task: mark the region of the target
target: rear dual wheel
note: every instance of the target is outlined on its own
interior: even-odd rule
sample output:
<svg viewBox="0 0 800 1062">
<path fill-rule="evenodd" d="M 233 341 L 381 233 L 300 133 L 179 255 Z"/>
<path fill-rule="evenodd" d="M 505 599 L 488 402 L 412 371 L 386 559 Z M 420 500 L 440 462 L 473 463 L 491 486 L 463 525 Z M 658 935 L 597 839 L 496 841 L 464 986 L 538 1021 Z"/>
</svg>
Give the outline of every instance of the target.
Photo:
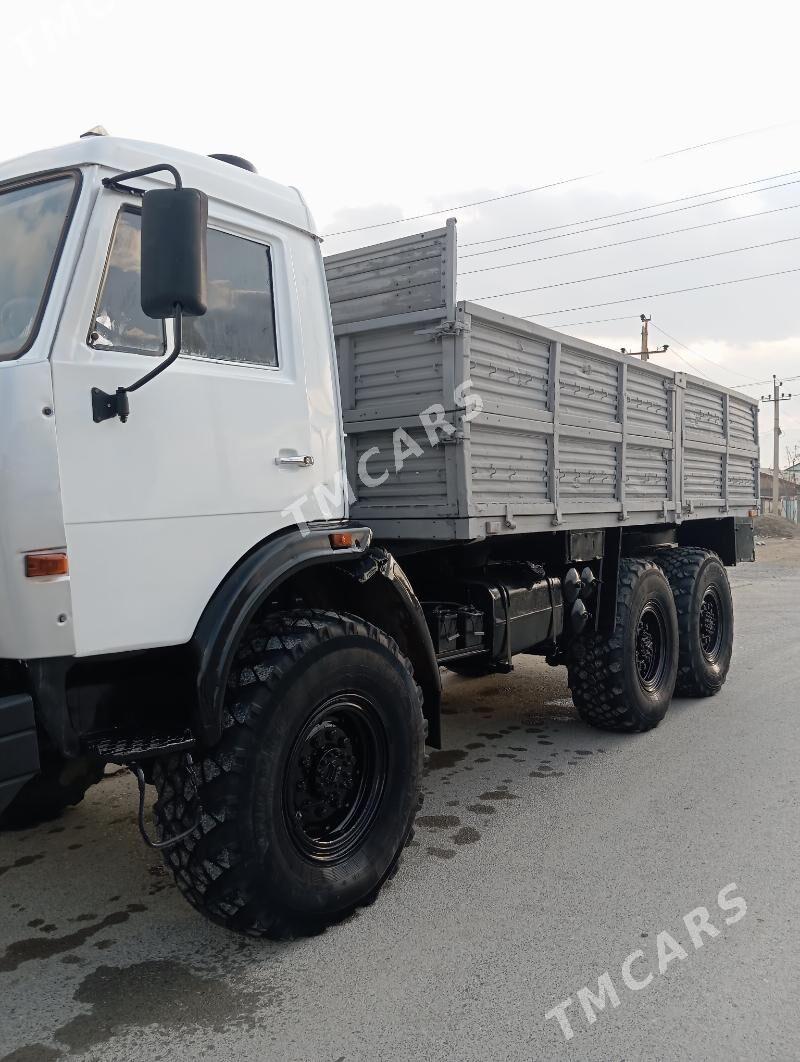
<svg viewBox="0 0 800 1062">
<path fill-rule="evenodd" d="M 644 731 L 657 726 L 668 710 L 675 686 L 678 664 L 678 622 L 673 594 L 661 568 L 647 560 L 625 558 L 620 563 L 615 629 L 610 636 L 593 631 L 576 640 L 570 648 L 568 660 L 568 681 L 576 709 L 585 722 L 602 729 L 626 731 Z"/>
<path fill-rule="evenodd" d="M 707 697 L 717 694 L 726 680 L 732 658 L 734 623 L 732 595 L 726 571 L 719 557 L 713 552 L 697 548 L 679 548 L 660 551 L 654 559 L 666 576 L 673 594 L 678 617 L 679 637 L 679 661 L 675 695 L 686 697 Z"/>
</svg>

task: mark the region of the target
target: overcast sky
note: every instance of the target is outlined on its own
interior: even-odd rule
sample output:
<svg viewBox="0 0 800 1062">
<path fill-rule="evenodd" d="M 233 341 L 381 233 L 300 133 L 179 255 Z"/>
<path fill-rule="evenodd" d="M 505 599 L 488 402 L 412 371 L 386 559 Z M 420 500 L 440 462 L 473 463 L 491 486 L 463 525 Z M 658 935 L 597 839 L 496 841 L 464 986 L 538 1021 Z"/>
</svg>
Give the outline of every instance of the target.
<svg viewBox="0 0 800 1062">
<path fill-rule="evenodd" d="M 3 94 L 2 156 L 8 158 L 71 139 L 98 122 L 115 134 L 202 151 L 226 151 L 248 156 L 265 175 L 301 187 L 324 232 L 439 210 L 435 218 L 327 239 L 325 253 L 437 226 L 450 212 L 459 218 L 459 297 L 499 296 L 488 305 L 540 319 L 612 347 L 638 347 L 640 312 L 683 345 L 653 329 L 651 343 L 673 343 L 660 362 L 735 386 L 800 373 L 800 272 L 660 298 L 657 293 L 800 267 L 800 210 L 800 103 L 797 96 L 798 7 L 785 3 L 591 3 L 549 4 L 446 2 L 284 4 L 166 0 L 38 0 L 4 6 L 0 82 Z M 747 192 L 722 202 L 638 221 L 483 255 L 470 253 L 504 244 L 464 245 L 708 192 L 698 201 Z M 783 405 L 784 447 L 800 446 L 800 397 Z M 451 207 L 585 174 L 588 179 L 467 209 Z M 660 160 L 664 153 L 763 127 L 778 127 Z M 771 408 L 762 412 L 763 464 L 771 463 Z M 593 250 L 585 248 L 701 225 L 705 228 Z M 734 252 L 674 266 L 662 263 L 719 252 Z M 655 265 L 659 267 L 601 280 L 587 279 Z M 555 255 L 559 258 L 507 267 L 509 263 Z M 561 284 L 513 296 L 502 293 Z"/>
</svg>

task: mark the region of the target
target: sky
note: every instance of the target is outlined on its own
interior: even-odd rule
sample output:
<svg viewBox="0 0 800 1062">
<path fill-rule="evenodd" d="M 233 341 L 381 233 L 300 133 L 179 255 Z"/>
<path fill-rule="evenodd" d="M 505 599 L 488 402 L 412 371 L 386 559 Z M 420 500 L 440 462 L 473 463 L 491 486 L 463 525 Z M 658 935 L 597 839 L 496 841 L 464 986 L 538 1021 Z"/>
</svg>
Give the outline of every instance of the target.
<svg viewBox="0 0 800 1062">
<path fill-rule="evenodd" d="M 4 102 L 0 154 L 5 159 L 71 140 L 98 122 L 112 133 L 205 153 L 223 151 L 247 156 L 266 176 L 301 188 L 324 234 L 429 213 L 424 219 L 325 238 L 326 254 L 439 226 L 450 215 L 458 218 L 459 296 L 523 315 L 613 348 L 639 349 L 639 313 L 652 314 L 651 345 L 671 344 L 657 361 L 757 395 L 769 393 L 775 372 L 798 397 L 782 404 L 782 459 L 800 445 L 800 378 L 800 322 L 800 115 L 796 69 L 800 11 L 790 2 L 594 3 L 449 2 L 407 0 L 401 5 L 355 2 L 285 4 L 165 0 L 38 0 L 34 5 L 5 4 L 0 49 L 0 88 Z M 772 406 L 761 409 L 762 464 L 772 463 Z M 627 211 L 623 224 L 574 224 Z M 559 181 L 556 187 L 518 195 L 513 193 Z M 461 205 L 501 196 L 509 197 L 469 208 Z M 666 295 L 679 289 L 716 284 L 703 290 Z M 555 225 L 564 229 L 514 238 Z"/>
</svg>

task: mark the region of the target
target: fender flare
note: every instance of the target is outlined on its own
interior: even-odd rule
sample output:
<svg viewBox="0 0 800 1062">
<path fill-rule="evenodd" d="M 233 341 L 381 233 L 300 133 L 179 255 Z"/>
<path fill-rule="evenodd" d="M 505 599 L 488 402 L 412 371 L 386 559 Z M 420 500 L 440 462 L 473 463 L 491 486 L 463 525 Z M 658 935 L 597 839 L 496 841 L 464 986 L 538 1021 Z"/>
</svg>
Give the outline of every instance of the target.
<svg viewBox="0 0 800 1062">
<path fill-rule="evenodd" d="M 222 715 L 229 674 L 237 648 L 247 628 L 259 610 L 288 578 L 303 569 L 322 564 L 334 564 L 351 571 L 353 577 L 359 584 L 379 576 L 383 590 L 391 594 L 393 604 L 415 635 L 414 665 L 416 678 L 423 690 L 429 727 L 429 742 L 439 744 L 439 726 L 440 678 L 433 645 L 421 606 L 407 578 L 391 555 L 381 549 L 370 549 L 372 533 L 369 528 L 336 526 L 309 527 L 305 532 L 295 529 L 260 545 L 226 576 L 204 610 L 191 641 L 195 667 L 196 695 L 194 730 L 199 740 L 206 745 L 216 744 L 222 734 Z M 330 534 L 343 530 L 353 534 L 353 546 L 333 549 Z M 364 617 L 381 627 L 380 618 L 373 615 Z"/>
</svg>

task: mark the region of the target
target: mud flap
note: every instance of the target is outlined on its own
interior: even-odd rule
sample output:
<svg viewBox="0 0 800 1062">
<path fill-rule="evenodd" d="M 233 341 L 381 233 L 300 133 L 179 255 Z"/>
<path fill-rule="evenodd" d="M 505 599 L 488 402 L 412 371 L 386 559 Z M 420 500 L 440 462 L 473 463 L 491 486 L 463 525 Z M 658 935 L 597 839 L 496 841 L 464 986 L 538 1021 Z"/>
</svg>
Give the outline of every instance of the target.
<svg viewBox="0 0 800 1062">
<path fill-rule="evenodd" d="M 0 697 L 0 813 L 8 806 L 25 783 L 38 773 L 40 766 L 37 735 L 32 696 L 25 694 Z"/>
</svg>

